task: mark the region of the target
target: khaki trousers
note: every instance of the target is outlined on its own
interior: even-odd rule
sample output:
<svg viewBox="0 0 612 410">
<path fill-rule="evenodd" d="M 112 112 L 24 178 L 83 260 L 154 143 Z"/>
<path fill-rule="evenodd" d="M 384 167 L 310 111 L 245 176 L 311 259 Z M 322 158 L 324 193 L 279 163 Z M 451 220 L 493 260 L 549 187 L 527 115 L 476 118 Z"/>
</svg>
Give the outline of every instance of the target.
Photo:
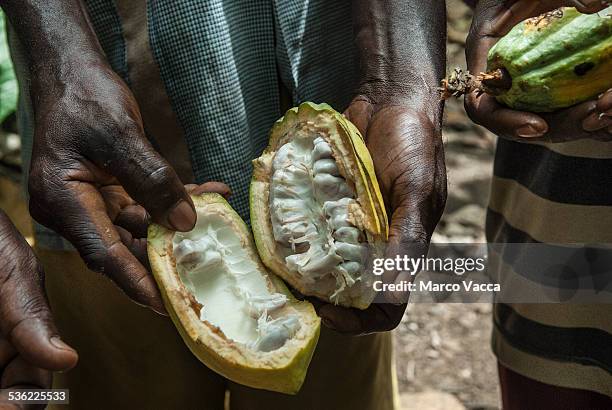
<svg viewBox="0 0 612 410">
<path fill-rule="evenodd" d="M 293 396 L 253 389 L 233 383 L 208 369 L 190 353 L 170 320 L 133 303 L 109 280 L 96 273 L 89 271 L 75 252 L 39 250 L 37 252 L 46 269 L 46 287 L 59 330 L 66 341 L 78 350 L 80 360 L 75 369 L 54 376 L 54 388 L 70 388 L 70 409 L 224 409 L 322 409 L 396 409 L 397 396 L 392 347 L 392 334 L 387 333 L 358 337 L 347 337 L 323 328 L 305 383 L 298 395 Z"/>
</svg>

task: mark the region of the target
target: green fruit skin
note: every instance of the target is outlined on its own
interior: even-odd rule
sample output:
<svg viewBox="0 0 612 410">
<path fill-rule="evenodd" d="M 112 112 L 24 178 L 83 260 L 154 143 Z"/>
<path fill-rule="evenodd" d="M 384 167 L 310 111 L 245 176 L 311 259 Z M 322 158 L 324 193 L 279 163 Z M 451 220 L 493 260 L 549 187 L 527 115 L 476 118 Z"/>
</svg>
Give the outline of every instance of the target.
<svg viewBox="0 0 612 410">
<path fill-rule="evenodd" d="M 593 98 L 612 87 L 612 16 L 603 17 L 597 14 L 588 15 L 580 13 L 573 8 L 563 8 L 563 16 L 559 18 L 555 17 L 536 25 L 533 20 L 527 20 L 517 25 L 491 49 L 488 55 L 488 72 L 501 68 L 506 69 L 512 78 L 512 88 L 496 96 L 499 101 L 514 109 L 537 112 L 548 112 L 573 105 Z"/>
</svg>

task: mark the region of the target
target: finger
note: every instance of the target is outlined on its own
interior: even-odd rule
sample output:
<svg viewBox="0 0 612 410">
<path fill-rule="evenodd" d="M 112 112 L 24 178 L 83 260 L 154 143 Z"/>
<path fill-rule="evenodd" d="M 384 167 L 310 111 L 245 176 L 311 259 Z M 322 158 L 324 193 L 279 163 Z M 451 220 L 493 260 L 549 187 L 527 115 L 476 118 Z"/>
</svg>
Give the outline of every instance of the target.
<svg viewBox="0 0 612 410">
<path fill-rule="evenodd" d="M 591 113 L 582 123 L 582 125 L 585 130 L 590 132 L 599 130 L 610 127 L 612 124 L 612 90 L 609 90 L 602 94 L 597 100 L 595 112 Z"/>
<path fill-rule="evenodd" d="M 507 27 L 510 27 L 511 22 L 508 17 L 512 15 L 512 7 L 509 8 L 500 6 L 489 6 L 479 3 L 466 40 L 466 56 L 467 70 L 474 74 L 477 74 L 486 70 L 488 51 L 504 34 Z M 500 15 L 506 16 L 500 19 Z"/>
<path fill-rule="evenodd" d="M 612 126 L 612 113 L 595 112 L 591 114 L 582 122 L 582 126 L 585 131 L 592 132 L 598 131 Z"/>
<path fill-rule="evenodd" d="M 316 308 L 317 313 L 321 318 L 323 324 L 329 328 L 342 333 L 357 334 L 361 332 L 361 323 L 354 309 L 347 308 L 330 304 L 321 304 L 317 310 Z"/>
<path fill-rule="evenodd" d="M 542 8 L 542 1 L 523 0 L 512 2 L 504 2 L 498 15 L 492 21 L 488 34 L 489 36 L 500 37 L 504 36 L 516 25 L 525 19 L 539 15 L 549 10 Z"/>
<path fill-rule="evenodd" d="M 196 223 L 196 216 L 194 206 L 177 174 L 167 161 L 158 154 L 144 136 L 141 124 L 134 121 L 131 129 L 125 131 L 125 138 L 100 139 L 98 144 L 92 143 L 85 147 L 87 158 L 103 170 L 116 177 L 120 183 L 131 197 L 145 208 L 156 222 L 174 230 L 183 231 L 190 231 Z"/>
<path fill-rule="evenodd" d="M 612 115 L 612 89 L 610 89 L 598 97 L 597 101 L 596 110 L 602 113 L 606 113 Z"/>
<path fill-rule="evenodd" d="M 99 187 L 98 189 L 105 202 L 108 214 L 111 220 L 115 220 L 117 216 L 123 209 L 133 205 L 137 205 L 133 199 L 129 196 L 122 186 L 118 185 L 118 182 L 113 184 Z"/>
<path fill-rule="evenodd" d="M 498 2 L 498 6 L 492 6 L 486 2 L 482 2 L 482 7 L 477 8 L 476 21 L 479 25 L 479 31 L 483 36 L 500 38 L 506 35 L 515 26 L 526 19 L 539 16 L 564 6 L 574 7 L 579 11 L 583 13 L 594 13 L 602 10 L 608 6 L 607 2 L 602 0 L 568 0 L 561 2 L 558 0 L 517 0 L 511 1 Z"/>
<path fill-rule="evenodd" d="M 41 368 L 53 371 L 64 371 L 73 368 L 76 364 L 78 360 L 78 355 L 76 351 L 62 340 L 55 327 L 50 316 L 46 318 L 40 317 L 32 317 L 24 318 L 17 324 L 13 321 L 6 326 L 9 332 L 7 336 L 17 351 L 29 362 Z"/>
<path fill-rule="evenodd" d="M 328 304 L 323 304 L 317 311 L 323 322 L 326 326 L 341 333 L 355 335 L 361 335 L 392 330 L 400 323 L 405 309 L 405 305 L 374 304 L 370 305 L 366 310 L 361 310 Z"/>
<path fill-rule="evenodd" d="M 13 390 L 6 390 L 2 393 L 0 393 L 0 410 L 29 410 L 41 408 L 44 405 L 39 405 L 39 407 L 31 407 L 34 405 L 28 405 L 24 403 L 18 403 L 13 400 L 9 400 L 9 392 Z"/>
<path fill-rule="evenodd" d="M 588 119 L 592 114 L 596 112 L 596 106 L 597 104 L 595 100 L 591 100 L 573 106 L 568 108 L 550 113 L 542 113 L 542 116 L 548 124 L 552 124 L 555 126 L 549 130 L 546 135 L 546 140 L 553 142 L 561 142 L 578 139 L 598 137 L 598 132 L 589 132 L 584 129 L 584 120 Z"/>
<path fill-rule="evenodd" d="M 540 116 L 532 113 L 510 109 L 505 107 L 497 102 L 494 97 L 484 94 L 477 96 L 476 93 L 471 93 L 465 96 L 465 108 L 468 115 L 473 121 L 485 127 L 494 133 L 504 138 L 514 140 L 526 140 L 541 137 L 547 133 L 549 128 L 547 122 Z"/>
<path fill-rule="evenodd" d="M 151 218 L 145 208 L 137 204 L 127 193 L 123 187 L 116 183 L 98 188 L 99 191 L 106 205 L 107 213 L 112 222 L 117 226 L 120 226 L 130 232 L 131 236 L 138 238 L 146 237 Z"/>
<path fill-rule="evenodd" d="M 120 237 L 122 242 L 129 250 L 140 262 L 150 273 L 151 270 L 148 258 L 147 247 L 147 238 L 134 238 L 131 233 L 122 227 L 116 226 L 117 231 Z"/>
<path fill-rule="evenodd" d="M 492 27 L 492 34 L 498 37 L 506 35 L 516 25 L 526 19 L 539 16 L 545 13 L 548 13 L 563 6 L 575 7 L 579 11 L 583 13 L 595 13 L 604 9 L 607 5 L 605 1 L 599 0 L 569 0 L 562 2 L 555 0 L 541 0 L 537 1 L 531 0 L 521 0 L 513 2 L 504 2 L 504 6 L 499 14 Z"/>
<path fill-rule="evenodd" d="M 52 370 L 64 370 L 73 367 L 77 360 L 77 353 L 62 341 L 55 326 L 44 294 L 42 281 L 43 275 L 42 269 L 28 244 L 4 215 L 0 215 L 0 225 L 4 226 L 0 233 L 0 243 L 4 244 L 0 250 L 0 258 L 3 262 L 0 268 L 0 331 L 16 350 L 31 363 L 37 366 Z"/>
<path fill-rule="evenodd" d="M 116 225 L 121 227 L 126 230 L 135 238 L 146 238 L 148 227 L 151 221 L 151 218 L 147 211 L 140 205 L 130 205 L 120 210 L 113 222 Z"/>
<path fill-rule="evenodd" d="M 18 354 L 18 353 L 13 346 L 9 341 L 9 340 L 4 337 L 0 336 L 0 369 L 2 369 L 8 365 L 12 359 L 14 359 Z"/>
<path fill-rule="evenodd" d="M 19 356 L 10 362 L 3 372 L 0 379 L 0 388 L 5 389 L 47 389 L 51 387 L 52 376 L 50 371 L 38 367 L 28 362 L 24 357 Z M 0 396 L 0 403 L 7 398 Z"/>
<path fill-rule="evenodd" d="M 227 199 L 231 196 L 231 189 L 225 184 L 221 182 L 211 181 L 213 182 L 208 182 L 199 185 L 195 184 L 189 184 L 185 186 L 188 193 L 192 195 L 200 195 L 203 193 L 211 192 L 212 193 L 217 193 L 221 195 Z"/>
<path fill-rule="evenodd" d="M 90 269 L 108 276 L 113 281 L 133 300 L 142 305 L 147 306 L 160 313 L 165 312 L 159 291 L 153 278 L 144 267 L 122 242 L 118 232 L 107 214 L 104 201 L 96 189 L 91 184 L 75 181 L 60 183 L 46 183 L 40 188 L 30 186 L 30 190 L 35 193 L 30 202 L 30 212 L 35 219 L 57 231 L 69 240 L 75 247 Z M 43 191 L 53 185 L 59 185 L 53 193 Z M 41 198 L 49 198 L 49 203 L 42 203 Z M 62 210 L 49 215 L 50 210 Z M 43 189 L 42 194 L 36 189 Z"/>
<path fill-rule="evenodd" d="M 567 2 L 566 6 L 572 6 L 582 13 L 586 13 L 588 14 L 595 13 L 602 10 L 610 5 L 609 1 L 601 0 L 572 0 Z"/>
<path fill-rule="evenodd" d="M 355 125 L 358 129 L 364 138 L 367 134 L 368 125 L 372 117 L 373 113 L 373 105 L 369 102 L 364 100 L 363 97 L 356 97 L 351 103 L 347 109 L 344 113 L 345 117 Z"/>
</svg>

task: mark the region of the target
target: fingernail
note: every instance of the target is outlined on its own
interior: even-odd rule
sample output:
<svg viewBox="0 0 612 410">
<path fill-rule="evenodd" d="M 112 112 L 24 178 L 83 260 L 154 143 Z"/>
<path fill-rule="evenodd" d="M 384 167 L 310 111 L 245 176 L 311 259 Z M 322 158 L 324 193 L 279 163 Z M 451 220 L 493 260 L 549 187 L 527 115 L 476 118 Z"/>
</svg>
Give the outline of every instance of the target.
<svg viewBox="0 0 612 410">
<path fill-rule="evenodd" d="M 72 351 L 73 349 L 65 343 L 63 342 L 59 336 L 53 336 L 49 338 L 49 341 L 55 348 L 63 350 L 68 350 Z"/>
<path fill-rule="evenodd" d="M 585 8 L 588 8 L 597 5 L 601 5 L 602 3 L 603 5 L 602 0 L 574 0 L 574 2 L 581 6 Z"/>
<path fill-rule="evenodd" d="M 582 124 L 584 130 L 590 132 L 599 130 L 607 127 L 612 125 L 612 117 L 604 113 L 595 112 L 587 117 Z"/>
<path fill-rule="evenodd" d="M 154 305 L 148 307 L 156 313 L 162 316 L 169 316 L 169 315 L 163 304 L 154 303 Z"/>
<path fill-rule="evenodd" d="M 578 7 L 580 7 L 581 6 L 584 11 L 589 12 L 597 10 L 601 8 L 602 7 L 609 6 L 611 2 L 608 0 L 574 0 L 574 4 Z"/>
<path fill-rule="evenodd" d="M 187 231 L 191 230 L 194 226 L 196 222 L 196 215 L 194 210 L 190 204 L 186 200 L 181 200 L 173 209 L 170 213 L 168 217 L 168 221 L 173 228 L 178 231 Z"/>
<path fill-rule="evenodd" d="M 517 136 L 524 138 L 532 138 L 542 136 L 543 132 L 536 129 L 534 126 L 528 124 L 522 126 L 518 128 L 516 132 Z"/>
</svg>

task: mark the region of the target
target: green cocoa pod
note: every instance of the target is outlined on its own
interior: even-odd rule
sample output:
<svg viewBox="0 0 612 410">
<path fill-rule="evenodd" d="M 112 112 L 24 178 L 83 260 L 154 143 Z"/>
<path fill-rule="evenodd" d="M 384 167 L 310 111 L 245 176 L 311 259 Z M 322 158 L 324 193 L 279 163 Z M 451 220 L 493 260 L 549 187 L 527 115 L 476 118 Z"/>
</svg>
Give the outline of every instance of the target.
<svg viewBox="0 0 612 410">
<path fill-rule="evenodd" d="M 376 293 L 373 287 L 374 277 L 370 268 L 372 261 L 383 256 L 388 234 L 388 223 L 384 203 L 370 154 L 358 129 L 346 118 L 328 105 L 305 102 L 286 113 L 271 129 L 269 144 L 260 157 L 253 161 L 254 169 L 250 190 L 251 220 L 256 245 L 262 261 L 272 272 L 286 281 L 302 294 L 347 307 L 366 309 L 372 302 Z"/>
<path fill-rule="evenodd" d="M 574 8 L 559 9 L 521 22 L 491 48 L 488 54 L 487 72 L 474 75 L 456 69 L 441 85 L 442 98 L 461 95 L 475 90 L 493 95 L 502 103 L 514 109 L 536 112 L 549 112 L 595 98 L 599 94 L 612 87 L 612 8 L 590 15 L 580 13 Z"/>
<path fill-rule="evenodd" d="M 494 84 L 491 90 L 499 101 L 513 108 L 537 112 L 547 112 L 570 106 L 591 99 L 612 86 L 612 17 L 603 13 L 590 15 L 582 14 L 573 8 L 562 8 L 538 17 L 529 19 L 517 25 L 504 37 L 492 47 L 488 55 L 488 72 L 492 73 L 498 70 L 505 70 L 511 78 L 510 89 L 496 88 Z M 486 78 L 483 83 L 487 86 Z"/>
<path fill-rule="evenodd" d="M 280 279 L 265 269 L 259 258 L 249 229 L 240 217 L 219 194 L 205 193 L 192 198 L 197 214 L 197 225 L 189 232 L 174 232 L 154 223 L 148 229 L 148 257 L 166 308 L 179 333 L 192 353 L 209 368 L 234 382 L 256 388 L 291 394 L 297 393 L 302 385 L 319 336 L 320 320 L 310 302 L 297 300 Z"/>
</svg>

